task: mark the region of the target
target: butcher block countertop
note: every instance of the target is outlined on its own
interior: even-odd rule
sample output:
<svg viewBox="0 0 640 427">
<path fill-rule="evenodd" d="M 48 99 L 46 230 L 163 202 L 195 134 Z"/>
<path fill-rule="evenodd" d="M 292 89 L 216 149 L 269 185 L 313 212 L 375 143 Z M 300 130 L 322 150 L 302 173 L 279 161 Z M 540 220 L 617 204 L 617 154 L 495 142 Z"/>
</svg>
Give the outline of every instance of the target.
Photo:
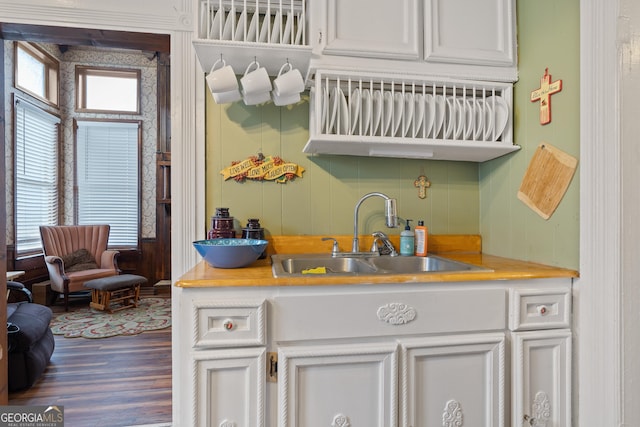
<svg viewBox="0 0 640 427">
<path fill-rule="evenodd" d="M 479 281 L 556 278 L 574 278 L 579 277 L 578 271 L 490 255 L 481 253 L 481 237 L 476 235 L 428 235 L 428 253 L 483 267 L 488 270 L 460 272 L 366 275 L 305 275 L 301 277 L 289 277 L 273 278 L 270 254 L 331 253 L 331 241 L 321 241 L 322 236 L 270 236 L 266 259 L 258 260 L 247 267 L 236 269 L 224 269 L 214 268 L 202 261 L 176 281 L 176 286 L 185 288 L 198 287 L 316 286 L 323 286 L 353 284 L 379 284 L 402 283 Z M 341 249 L 346 252 L 351 246 L 352 236 L 331 236 L 338 239 Z M 371 236 L 360 236 L 360 248 L 368 248 L 371 244 Z M 399 236 L 390 236 L 391 240 L 398 249 Z"/>
</svg>

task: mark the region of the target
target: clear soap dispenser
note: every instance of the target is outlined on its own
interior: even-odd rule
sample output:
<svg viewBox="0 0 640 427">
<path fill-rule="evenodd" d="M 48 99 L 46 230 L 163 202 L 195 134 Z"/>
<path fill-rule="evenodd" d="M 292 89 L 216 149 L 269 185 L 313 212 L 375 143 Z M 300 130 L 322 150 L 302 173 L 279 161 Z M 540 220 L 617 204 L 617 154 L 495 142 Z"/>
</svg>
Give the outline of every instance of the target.
<svg viewBox="0 0 640 427">
<path fill-rule="evenodd" d="M 415 236 L 413 231 L 412 231 L 409 223 L 414 220 L 407 219 L 405 229 L 401 232 L 400 237 L 400 256 L 410 256 L 414 255 L 415 247 Z"/>
</svg>

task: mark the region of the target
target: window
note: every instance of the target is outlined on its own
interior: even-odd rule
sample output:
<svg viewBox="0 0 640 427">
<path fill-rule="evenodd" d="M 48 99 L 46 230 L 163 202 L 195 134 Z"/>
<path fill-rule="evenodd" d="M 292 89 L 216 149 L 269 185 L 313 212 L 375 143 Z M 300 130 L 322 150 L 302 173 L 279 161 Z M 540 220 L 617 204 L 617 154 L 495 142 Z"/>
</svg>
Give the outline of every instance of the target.
<svg viewBox="0 0 640 427">
<path fill-rule="evenodd" d="M 140 207 L 139 197 L 140 191 L 140 173 L 141 121 L 115 121 L 107 120 L 101 121 L 79 120 L 76 123 L 76 212 L 78 224 L 111 224 L 109 247 L 118 248 L 137 248 L 139 239 Z"/>
<path fill-rule="evenodd" d="M 32 44 L 24 42 L 15 42 L 14 80 L 16 87 L 41 100 L 51 105 L 58 106 L 59 100 L 59 62 L 47 53 L 36 46 Z"/>
<path fill-rule="evenodd" d="M 133 69 L 103 68 L 76 66 L 76 107 L 77 111 L 134 113 L 139 115 L 140 109 L 140 70 Z"/>
<path fill-rule="evenodd" d="M 15 238 L 16 252 L 20 255 L 38 251 L 42 249 L 39 231 L 39 225 L 56 225 L 58 221 L 58 202 L 59 198 L 58 181 L 59 121 L 58 118 L 22 100 L 16 99 L 14 104 L 15 126 L 15 160 L 14 164 L 15 184 Z"/>
</svg>

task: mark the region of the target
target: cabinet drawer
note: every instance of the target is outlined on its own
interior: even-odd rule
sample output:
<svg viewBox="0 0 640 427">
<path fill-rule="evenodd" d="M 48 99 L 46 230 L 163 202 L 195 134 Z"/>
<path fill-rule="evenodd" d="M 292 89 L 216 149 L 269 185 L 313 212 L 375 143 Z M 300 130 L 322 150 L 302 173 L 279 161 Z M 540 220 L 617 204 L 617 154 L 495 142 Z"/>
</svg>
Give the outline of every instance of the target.
<svg viewBox="0 0 640 427">
<path fill-rule="evenodd" d="M 212 301 L 194 301 L 194 323 L 195 327 L 193 344 L 194 348 L 218 347 L 260 346 L 265 344 L 265 300 L 253 301 L 227 301 L 216 300 Z"/>
<path fill-rule="evenodd" d="M 571 296 L 570 291 L 566 289 L 550 290 L 524 290 L 512 289 L 510 292 L 510 303 L 509 328 L 514 331 L 524 330 L 566 328 L 570 328 L 571 302 Z"/>
<path fill-rule="evenodd" d="M 501 289 L 467 290 L 452 290 L 433 289 L 422 291 L 398 292 L 359 293 L 327 295 L 283 296 L 274 298 L 272 314 L 273 326 L 273 339 L 278 341 L 393 336 L 417 334 L 433 334 L 478 331 L 501 330 L 506 327 L 506 292 Z"/>
</svg>

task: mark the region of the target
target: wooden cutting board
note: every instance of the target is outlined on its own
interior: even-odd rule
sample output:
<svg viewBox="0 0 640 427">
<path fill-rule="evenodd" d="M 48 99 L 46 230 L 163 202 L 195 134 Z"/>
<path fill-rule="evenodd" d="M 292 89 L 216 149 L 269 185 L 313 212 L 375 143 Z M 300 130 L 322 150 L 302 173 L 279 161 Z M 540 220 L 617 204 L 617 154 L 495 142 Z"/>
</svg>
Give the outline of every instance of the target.
<svg viewBox="0 0 640 427">
<path fill-rule="evenodd" d="M 536 150 L 522 180 L 517 196 L 520 200 L 546 220 L 553 214 L 564 195 L 574 175 L 578 162 L 576 158 L 547 143 L 541 143 Z"/>
</svg>

